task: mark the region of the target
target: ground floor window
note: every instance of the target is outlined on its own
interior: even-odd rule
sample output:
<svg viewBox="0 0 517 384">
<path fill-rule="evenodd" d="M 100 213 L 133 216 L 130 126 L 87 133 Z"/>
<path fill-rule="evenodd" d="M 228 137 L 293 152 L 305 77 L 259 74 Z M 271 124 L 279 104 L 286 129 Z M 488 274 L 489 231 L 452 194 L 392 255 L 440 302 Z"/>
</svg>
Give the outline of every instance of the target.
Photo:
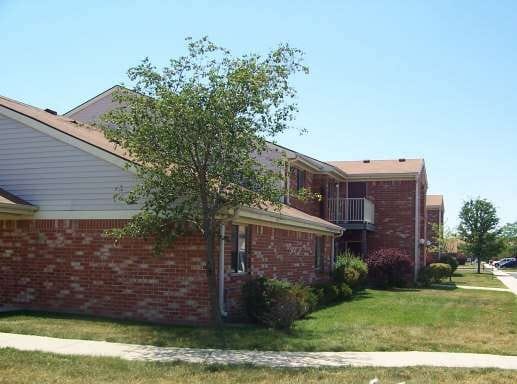
<svg viewBox="0 0 517 384">
<path fill-rule="evenodd" d="M 249 240 L 250 234 L 249 225 L 232 225 L 232 272 L 239 273 L 244 273 L 248 271 L 248 258 L 250 241 Z"/>
<path fill-rule="evenodd" d="M 315 268 L 318 272 L 319 271 L 323 270 L 323 248 L 324 240 L 323 236 L 316 236 L 315 239 Z"/>
</svg>

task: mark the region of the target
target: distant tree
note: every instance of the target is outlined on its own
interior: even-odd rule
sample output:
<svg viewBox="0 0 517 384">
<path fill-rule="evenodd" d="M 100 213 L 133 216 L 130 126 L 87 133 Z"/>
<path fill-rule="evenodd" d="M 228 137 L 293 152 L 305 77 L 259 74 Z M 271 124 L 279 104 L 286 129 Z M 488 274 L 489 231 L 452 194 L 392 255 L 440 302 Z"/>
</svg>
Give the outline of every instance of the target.
<svg viewBox="0 0 517 384">
<path fill-rule="evenodd" d="M 503 248 L 502 255 L 508 257 L 517 257 L 517 222 L 512 223 L 508 223 L 501 228 L 500 235 L 501 239 L 503 243 Z"/>
<path fill-rule="evenodd" d="M 140 237 L 153 239 L 158 254 L 171 244 L 177 236 L 192 230 L 199 231 L 204 238 L 209 298 L 215 323 L 222 324 L 218 294 L 215 257 L 215 243 L 220 233 L 219 229 L 242 205 L 260 208 L 277 206 L 284 192 L 282 168 L 272 170 L 257 160 L 259 154 L 267 149 L 267 139 L 275 136 L 289 128 L 297 110 L 294 99 L 296 92 L 290 81 L 295 73 L 308 71 L 302 63 L 302 52 L 283 44 L 264 56 L 253 54 L 236 57 L 204 38 L 197 41 L 187 39 L 188 54 L 171 60 L 168 66 L 160 71 L 146 59 L 142 64 L 128 70 L 129 78 L 135 85 L 131 91 L 120 91 L 113 97 L 122 106 L 105 115 L 103 129 L 108 138 L 126 150 L 135 161 L 137 183 L 133 189 L 119 194 L 119 198 L 128 203 L 142 202 L 142 211 L 133 217 L 125 227 L 110 232 L 115 238 Z"/>
<path fill-rule="evenodd" d="M 446 253 L 451 253 L 451 248 L 457 236 L 452 230 L 442 225 L 437 224 L 433 224 L 431 228 L 433 243 L 432 241 L 427 250 L 440 256 Z"/>
<path fill-rule="evenodd" d="M 486 260 L 498 254 L 500 250 L 501 244 L 498 238 L 499 232 L 497 228 L 499 221 L 495 207 L 489 200 L 477 198 L 479 199 L 466 201 L 461 209 L 459 216 L 460 222 L 458 229 L 459 235 L 465 243 L 464 250 L 471 255 L 477 258 L 478 273 L 480 273 L 481 260 Z"/>
</svg>

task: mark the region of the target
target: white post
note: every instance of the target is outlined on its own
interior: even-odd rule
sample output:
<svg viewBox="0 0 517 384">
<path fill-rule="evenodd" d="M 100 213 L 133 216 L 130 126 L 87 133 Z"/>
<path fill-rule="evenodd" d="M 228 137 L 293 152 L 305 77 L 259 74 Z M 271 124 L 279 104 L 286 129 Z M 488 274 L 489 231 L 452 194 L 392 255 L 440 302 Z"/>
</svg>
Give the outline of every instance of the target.
<svg viewBox="0 0 517 384">
<path fill-rule="evenodd" d="M 415 259 L 414 268 L 414 280 L 416 283 L 419 269 L 420 253 L 420 243 L 419 239 L 420 235 L 420 220 L 419 216 L 420 212 L 419 210 L 420 198 L 420 180 L 419 175 L 417 175 L 415 185 L 416 185 L 415 190 L 415 234 L 414 232 L 415 238 L 415 254 L 414 261 Z"/>
<path fill-rule="evenodd" d="M 225 275 L 224 271 L 225 263 L 225 224 L 220 224 L 220 240 L 219 271 L 219 302 L 221 314 L 224 316 L 228 316 L 225 310 L 224 299 L 224 281 Z"/>
</svg>

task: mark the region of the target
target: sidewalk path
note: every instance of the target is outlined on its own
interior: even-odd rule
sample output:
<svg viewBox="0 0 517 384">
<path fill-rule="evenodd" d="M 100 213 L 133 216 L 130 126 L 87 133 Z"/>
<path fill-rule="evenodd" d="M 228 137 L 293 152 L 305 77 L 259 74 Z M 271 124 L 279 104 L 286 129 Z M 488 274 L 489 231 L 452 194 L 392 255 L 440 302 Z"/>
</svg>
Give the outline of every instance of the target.
<svg viewBox="0 0 517 384">
<path fill-rule="evenodd" d="M 151 346 L 81 340 L 52 338 L 47 337 L 4 333 L 0 333 L 0 348 L 8 347 L 26 351 L 38 351 L 62 354 L 93 356 L 116 357 L 129 360 L 173 362 L 178 361 L 193 363 L 218 364 L 249 364 L 272 367 L 330 367 L 353 366 L 403 367 L 414 366 L 456 367 L 469 368 L 496 368 L 517 370 L 517 356 L 506 356 L 483 354 L 428 352 L 267 352 L 205 349 L 169 348 Z"/>
<path fill-rule="evenodd" d="M 490 267 L 488 268 L 492 270 L 492 272 L 508 289 L 516 295 L 517 295 L 517 278 L 516 278 L 509 274 L 501 270 L 485 264 L 485 267 Z"/>
<path fill-rule="evenodd" d="M 507 288 L 497 288 L 489 287 L 473 286 L 457 285 L 437 284 L 432 284 L 431 287 L 448 288 L 452 289 L 457 288 L 461 289 L 474 290 L 497 291 L 500 292 L 511 292 L 511 290 Z"/>
</svg>

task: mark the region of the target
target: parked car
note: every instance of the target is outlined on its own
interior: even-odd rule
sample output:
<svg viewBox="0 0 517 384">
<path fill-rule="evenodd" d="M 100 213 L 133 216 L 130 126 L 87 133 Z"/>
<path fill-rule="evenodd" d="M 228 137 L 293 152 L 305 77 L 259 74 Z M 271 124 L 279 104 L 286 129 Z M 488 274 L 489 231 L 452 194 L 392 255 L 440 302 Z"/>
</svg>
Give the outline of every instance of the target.
<svg viewBox="0 0 517 384">
<path fill-rule="evenodd" d="M 512 262 L 516 261 L 516 258 L 504 258 L 498 261 L 493 264 L 496 268 L 498 268 L 503 264 L 507 262 L 514 261 Z"/>
<path fill-rule="evenodd" d="M 512 268 L 517 267 L 517 260 L 514 258 L 515 259 L 511 260 L 500 263 L 498 268 L 504 269 L 505 268 Z"/>
</svg>

